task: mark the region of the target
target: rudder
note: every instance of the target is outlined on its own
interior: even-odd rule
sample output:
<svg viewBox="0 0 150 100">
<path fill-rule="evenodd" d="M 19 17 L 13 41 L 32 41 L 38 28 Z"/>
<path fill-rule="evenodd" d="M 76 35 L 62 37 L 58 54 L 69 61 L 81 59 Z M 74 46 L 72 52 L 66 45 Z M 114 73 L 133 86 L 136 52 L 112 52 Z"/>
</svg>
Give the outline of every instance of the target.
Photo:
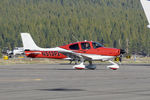
<svg viewBox="0 0 150 100">
<path fill-rule="evenodd" d="M 150 28 L 150 0 L 140 0 L 143 8 L 148 21 L 149 25 L 146 27 Z"/>
<path fill-rule="evenodd" d="M 37 46 L 33 40 L 30 34 L 28 33 L 21 33 L 21 37 L 23 44 L 24 50 L 39 50 L 41 48 Z"/>
</svg>

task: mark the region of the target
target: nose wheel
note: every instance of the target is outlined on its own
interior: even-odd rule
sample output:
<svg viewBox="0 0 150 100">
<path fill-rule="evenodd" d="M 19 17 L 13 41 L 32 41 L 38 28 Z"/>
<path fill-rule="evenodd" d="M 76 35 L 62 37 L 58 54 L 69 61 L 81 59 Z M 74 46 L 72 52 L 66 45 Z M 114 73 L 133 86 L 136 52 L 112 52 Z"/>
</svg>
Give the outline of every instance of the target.
<svg viewBox="0 0 150 100">
<path fill-rule="evenodd" d="M 109 69 L 116 70 L 119 68 L 119 65 L 111 61 L 108 61 L 114 65 L 110 65 L 106 67 Z"/>
</svg>

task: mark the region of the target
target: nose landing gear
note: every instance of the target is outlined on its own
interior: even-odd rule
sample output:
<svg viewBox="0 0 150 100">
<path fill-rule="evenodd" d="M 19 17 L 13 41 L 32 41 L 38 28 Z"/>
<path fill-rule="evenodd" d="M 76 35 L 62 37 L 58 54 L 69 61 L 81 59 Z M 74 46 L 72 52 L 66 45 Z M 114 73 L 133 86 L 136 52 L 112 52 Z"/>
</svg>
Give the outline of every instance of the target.
<svg viewBox="0 0 150 100">
<path fill-rule="evenodd" d="M 110 60 L 108 61 L 114 65 L 110 65 L 106 67 L 113 70 L 117 70 L 119 67 L 119 65 L 115 63 Z"/>
</svg>

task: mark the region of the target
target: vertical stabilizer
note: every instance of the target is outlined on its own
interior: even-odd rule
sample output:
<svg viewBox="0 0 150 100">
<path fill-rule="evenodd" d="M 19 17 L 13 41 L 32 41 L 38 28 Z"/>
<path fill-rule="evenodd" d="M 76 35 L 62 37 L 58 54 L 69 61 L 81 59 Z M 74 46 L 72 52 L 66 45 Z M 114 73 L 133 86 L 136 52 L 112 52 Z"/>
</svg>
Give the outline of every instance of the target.
<svg viewBox="0 0 150 100">
<path fill-rule="evenodd" d="M 140 0 L 143 7 L 145 13 L 148 20 L 149 25 L 146 27 L 150 28 L 150 0 Z"/>
<path fill-rule="evenodd" d="M 33 40 L 30 34 L 28 33 L 21 33 L 21 37 L 23 44 L 24 50 L 39 50 L 41 48 L 37 46 Z"/>
</svg>

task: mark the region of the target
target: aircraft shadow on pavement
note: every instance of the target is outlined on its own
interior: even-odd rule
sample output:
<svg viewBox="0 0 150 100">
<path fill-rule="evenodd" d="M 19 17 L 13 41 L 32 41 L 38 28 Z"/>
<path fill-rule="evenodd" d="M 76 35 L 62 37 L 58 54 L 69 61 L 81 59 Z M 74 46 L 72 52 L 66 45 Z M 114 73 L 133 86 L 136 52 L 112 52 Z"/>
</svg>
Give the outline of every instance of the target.
<svg viewBox="0 0 150 100">
<path fill-rule="evenodd" d="M 55 88 L 53 89 L 37 89 L 35 90 L 44 91 L 61 91 L 59 92 L 63 91 L 61 92 L 67 91 L 65 92 L 76 91 L 86 91 L 82 89 L 73 89 L 61 88 Z"/>
</svg>

